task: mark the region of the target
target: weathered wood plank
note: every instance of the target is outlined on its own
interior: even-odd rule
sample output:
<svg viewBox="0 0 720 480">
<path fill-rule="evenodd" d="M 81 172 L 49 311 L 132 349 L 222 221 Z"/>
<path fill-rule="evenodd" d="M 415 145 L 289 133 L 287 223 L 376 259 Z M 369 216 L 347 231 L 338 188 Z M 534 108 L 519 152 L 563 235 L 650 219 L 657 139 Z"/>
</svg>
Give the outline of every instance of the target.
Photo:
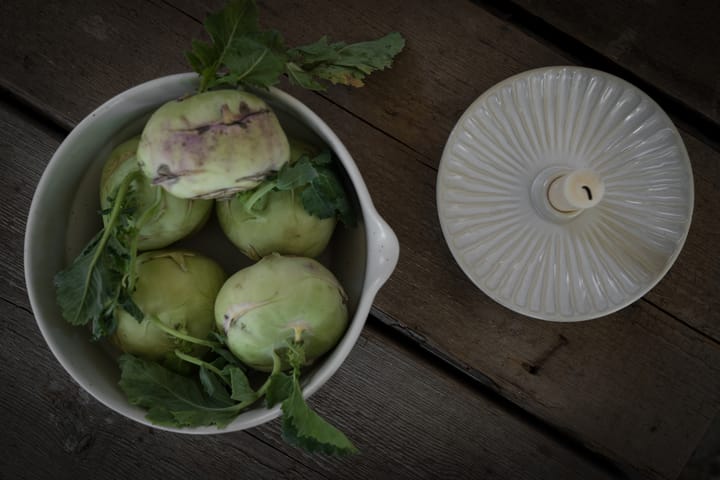
<svg viewBox="0 0 720 480">
<path fill-rule="evenodd" d="M 5 429 L 0 439 L 0 477 L 5 478 L 145 478 L 152 477 L 194 479 L 221 478 L 354 478 L 425 478 L 550 479 L 564 478 L 609 479 L 614 477 L 487 400 L 463 383 L 454 379 L 368 328 L 341 370 L 310 400 L 310 404 L 351 436 L 362 454 L 342 459 L 309 456 L 281 442 L 279 420 L 245 432 L 208 436 L 178 435 L 146 427 L 119 416 L 93 399 L 69 378 L 47 348 L 29 312 L 1 299 L 4 320 L 0 325 L 0 383 L 0 418 Z"/>
<path fill-rule="evenodd" d="M 57 121 L 68 128 L 77 122 L 77 112 L 89 113 L 87 99 L 92 99 L 91 104 L 97 106 L 107 97 L 129 88 L 131 84 L 149 80 L 166 74 L 187 71 L 182 61 L 182 52 L 188 47 L 187 36 L 199 36 L 202 27 L 167 5 L 150 2 L 111 2 L 100 4 L 87 0 L 80 0 L 73 2 L 31 0 L 27 2 L 13 0 L 0 3 L 0 41 L 4 44 L 2 52 L 6 56 L 1 67 L 0 85 L 10 89 L 19 96 L 39 101 L 40 108 L 46 108 L 58 100 Z M 169 50 L 155 48 L 158 39 L 173 49 L 173 55 L 168 55 Z M 47 74 L 57 69 L 68 73 L 54 78 Z M 45 98 L 50 91 L 56 99 L 47 104 Z M 80 78 L 93 79 L 84 85 L 75 81 Z M 118 55 L 118 41 L 122 42 L 122 54 Z M 172 11 L 173 22 L 168 22 L 168 11 Z M 184 19 L 182 23 L 175 22 L 174 17 Z"/>
<path fill-rule="evenodd" d="M 715 47 L 720 43 L 720 31 L 717 27 L 720 16 L 720 3 L 702 0 L 646 2 L 627 2 L 619 1 L 601 2 L 537 0 L 512 0 L 515 4 L 586 45 L 697 111 L 716 124 L 720 126 L 720 65 Z"/>
<path fill-rule="evenodd" d="M 404 11 L 398 3 L 384 2 L 377 10 L 386 20 L 373 23 L 370 9 L 336 4 L 317 9 L 317 20 L 304 13 L 307 3 L 293 4 L 296 21 L 272 26 L 283 29 L 303 24 L 309 33 L 304 42 L 316 39 L 316 30 L 355 40 L 403 27 L 412 43 L 392 72 L 377 74 L 364 90 L 349 92 L 333 88 L 329 98 L 413 148 L 404 147 L 315 95 L 295 92 L 335 128 L 358 161 L 380 210 L 400 235 L 403 251 L 396 275 L 378 297 L 377 308 L 431 348 L 467 367 L 471 374 L 489 379 L 502 394 L 596 449 L 651 475 L 675 476 L 718 408 L 718 347 L 643 302 L 609 318 L 582 325 L 553 325 L 522 318 L 499 307 L 477 291 L 456 267 L 443 242 L 434 213 L 434 166 L 443 141 L 459 111 L 487 86 L 538 61 L 560 57 L 473 6 L 466 10 L 463 1 L 449 9 L 455 27 L 443 27 L 445 15 L 421 8 Z M 10 64 L 2 81 L 55 116 L 74 123 L 111 94 L 147 78 L 136 78 L 135 69 L 146 63 L 142 55 L 125 55 L 109 61 L 118 74 L 110 78 L 86 65 L 85 77 L 45 63 L 27 82 L 27 73 L 14 74 Z M 177 53 L 185 48 L 196 27 L 191 19 L 168 9 L 162 15 L 180 34 L 156 36 L 152 30 L 118 18 L 123 30 L 112 29 L 107 44 L 123 45 L 139 34 L 165 57 L 175 59 L 163 74 L 185 69 Z M 31 57 L 41 52 L 55 60 L 74 49 L 70 46 L 54 47 L 50 41 L 34 47 L 31 33 L 24 53 Z M 475 55 L 486 60 L 482 65 L 454 56 L 461 38 L 476 40 Z M 66 10 L 81 18 L 102 17 L 106 8 L 88 4 Z M 70 83 L 88 92 L 88 97 L 72 97 L 83 106 L 69 104 L 59 88 Z M 91 41 L 78 31 L 75 36 L 57 33 L 66 42 Z M 389 102 L 396 116 L 372 113 Z M 558 342 L 566 343 L 549 358 L 539 362 Z M 343 11 L 361 22 L 336 21 Z M 265 14 L 278 15 L 278 9 L 264 2 Z M 691 288 L 714 290 L 700 282 Z M 472 86 L 462 83 L 472 77 Z"/>
<path fill-rule="evenodd" d="M 376 478 L 389 475 L 393 478 L 429 478 L 480 475 L 486 478 L 612 478 L 607 472 L 518 418 L 512 411 L 485 398 L 478 391 L 425 361 L 369 327 L 341 371 L 310 401 L 314 406 L 351 436 L 364 453 L 353 458 L 335 459 L 309 457 L 279 442 L 279 421 L 249 431 L 208 437 L 176 435 L 144 427 L 117 415 L 91 398 L 70 379 L 50 352 L 35 325 L 21 286 L 3 282 L 0 286 L 0 304 L 4 315 L 0 327 L 0 418 L 5 432 L 0 440 L 0 478 L 55 478 L 60 471 L 63 478 L 96 478 L 99 471 L 106 478 L 141 478 L 158 475 L 182 478 L 225 478 L 242 471 L 242 477 L 277 478 Z M 30 196 L 50 153 L 61 142 L 57 132 L 41 127 L 16 109 L 0 103 L 0 148 L 7 177 L 13 178 L 25 173 L 25 182 L 12 189 L 17 194 L 0 199 L 10 208 L 0 210 L 0 221 L 24 223 Z M 22 277 L 22 268 L 11 259 L 21 256 L 21 246 L 9 235 L 1 253 L 0 272 L 3 278 Z"/>
<path fill-rule="evenodd" d="M 0 289 L 4 299 L 25 308 L 29 308 L 25 284 L 23 265 L 23 245 L 25 233 L 26 220 L 35 188 L 45 166 L 64 135 L 52 129 L 35 127 L 29 132 L 25 130 L 28 126 L 27 122 L 13 121 L 7 113 L 0 117 L 0 157 L 3 173 L 0 177 L 0 244 L 5 252 L 13 252 L 3 257 L 2 273 L 0 277 Z"/>
</svg>

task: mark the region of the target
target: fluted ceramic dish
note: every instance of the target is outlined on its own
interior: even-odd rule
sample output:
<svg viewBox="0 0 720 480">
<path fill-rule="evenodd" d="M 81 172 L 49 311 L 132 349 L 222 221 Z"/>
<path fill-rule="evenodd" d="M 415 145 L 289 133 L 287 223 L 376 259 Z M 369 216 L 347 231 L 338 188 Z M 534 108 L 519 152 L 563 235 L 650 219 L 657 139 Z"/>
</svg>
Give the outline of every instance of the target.
<svg viewBox="0 0 720 480">
<path fill-rule="evenodd" d="M 437 207 L 442 230 L 450 249 L 461 268 L 480 289 L 500 304 L 527 316 L 554 321 L 579 321 L 603 316 L 627 306 L 649 291 L 669 270 L 681 250 L 689 229 L 693 207 L 693 187 L 691 167 L 684 144 L 670 119 L 652 99 L 628 82 L 606 73 L 581 67 L 551 67 L 525 72 L 497 84 L 477 99 L 464 113 L 450 135 L 441 160 L 437 182 Z M 577 170 L 592 170 L 604 186 L 604 194 L 597 205 L 571 213 L 558 212 L 548 201 L 548 186 L 555 177 Z"/>
</svg>

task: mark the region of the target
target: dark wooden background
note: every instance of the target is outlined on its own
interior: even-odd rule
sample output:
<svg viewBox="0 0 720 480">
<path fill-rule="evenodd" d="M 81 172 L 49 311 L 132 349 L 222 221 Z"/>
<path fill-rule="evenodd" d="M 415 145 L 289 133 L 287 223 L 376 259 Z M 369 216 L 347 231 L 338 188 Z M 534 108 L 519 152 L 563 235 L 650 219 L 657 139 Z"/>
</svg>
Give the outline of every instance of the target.
<svg viewBox="0 0 720 480">
<path fill-rule="evenodd" d="M 148 476 L 298 478 L 709 478 L 720 474 L 720 425 L 713 426 L 720 409 L 720 261 L 715 244 L 720 232 L 720 120 L 719 3 L 708 1 L 587 2 L 542 0 L 484 1 L 480 0 L 259 1 L 262 24 L 282 31 L 289 45 L 307 43 L 323 35 L 355 42 L 399 30 L 409 43 L 391 70 L 374 74 L 362 90 L 336 88 L 317 94 L 281 85 L 324 118 L 353 154 L 379 210 L 401 239 L 401 258 L 394 275 L 378 296 L 365 332 L 344 366 L 309 402 L 348 434 L 364 453 L 345 459 L 306 456 L 280 442 L 278 421 L 249 431 L 208 437 L 169 434 L 131 423 L 97 403 L 76 385 L 53 358 L 35 324 L 24 287 L 22 243 L 26 216 L 35 186 L 49 158 L 71 128 L 103 101 L 141 81 L 188 70 L 181 53 L 202 33 L 201 19 L 224 3 L 218 0 L 36 1 L 7 0 L 0 5 L 0 246 L 0 304 L 4 310 L 0 330 L 0 478 L 124 478 Z M 696 201 L 692 228 L 683 251 L 668 275 L 644 299 L 609 317 L 577 324 L 556 324 L 529 319 L 502 308 L 476 289 L 455 264 L 439 229 L 435 204 L 435 177 L 445 140 L 463 110 L 487 88 L 507 77 L 532 68 L 560 64 L 585 65 L 622 76 L 648 93 L 667 111 L 680 130 L 693 165 Z"/>
</svg>

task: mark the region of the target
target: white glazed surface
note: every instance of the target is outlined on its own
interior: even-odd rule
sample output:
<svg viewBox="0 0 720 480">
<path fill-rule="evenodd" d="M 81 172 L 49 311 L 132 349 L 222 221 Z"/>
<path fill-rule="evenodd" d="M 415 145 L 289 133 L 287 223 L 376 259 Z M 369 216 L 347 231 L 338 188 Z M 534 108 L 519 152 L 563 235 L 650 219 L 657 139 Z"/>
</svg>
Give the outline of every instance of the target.
<svg viewBox="0 0 720 480">
<path fill-rule="evenodd" d="M 632 303 L 651 289 L 668 272 L 681 250 L 689 230 L 693 207 L 693 180 L 689 159 L 681 137 L 669 118 L 653 100 L 628 82 L 603 72 L 579 67 L 551 67 L 529 71 L 507 79 L 485 92 L 464 113 L 451 133 L 442 156 L 437 181 L 437 205 L 440 222 L 447 244 L 461 268 L 479 288 L 498 303 L 527 316 L 551 321 L 580 321 L 607 315 Z M 541 178 L 584 168 L 597 172 L 605 186 L 604 196 L 596 206 L 568 216 L 553 215 L 543 203 Z"/>
<path fill-rule="evenodd" d="M 103 160 L 112 147 L 138 133 L 147 115 L 165 102 L 192 92 L 196 87 L 196 74 L 178 74 L 150 81 L 119 94 L 101 106 L 77 125 L 60 146 L 50 161 L 35 192 L 27 223 L 25 243 L 25 274 L 29 298 L 38 326 L 54 355 L 71 376 L 87 391 L 106 406 L 140 423 L 151 425 L 145 418 L 145 411 L 128 403 L 118 386 L 119 370 L 110 352 L 100 344 L 90 343 L 89 331 L 68 325 L 61 317 L 55 299 L 53 276 L 72 259 L 100 226 L 96 213 L 98 208 L 96 188 Z M 262 94 L 286 121 L 283 125 L 294 135 L 324 141 L 340 160 L 354 189 L 360 206 L 362 222 L 356 229 L 337 232 L 332 242 L 332 251 L 323 257 L 348 291 L 351 320 L 348 330 L 336 348 L 309 372 L 304 381 L 304 396 L 309 396 L 324 384 L 342 364 L 360 335 L 376 293 L 392 273 L 398 260 L 399 246 L 396 236 L 376 211 L 360 173 L 348 151 L 328 126 L 303 104 L 280 90 L 273 89 Z M 226 428 L 205 427 L 181 429 L 158 427 L 167 430 L 196 434 L 220 433 L 246 429 L 268 421 L 280 415 L 279 407 L 269 409 L 259 406 L 242 414 Z M 200 239 L 196 242 L 208 242 L 223 257 L 233 256 L 234 260 L 225 263 L 226 270 L 240 267 L 247 262 L 238 251 L 224 250 L 228 244 L 219 238 Z M 65 238 L 58 238 L 58 232 L 66 232 Z"/>
</svg>

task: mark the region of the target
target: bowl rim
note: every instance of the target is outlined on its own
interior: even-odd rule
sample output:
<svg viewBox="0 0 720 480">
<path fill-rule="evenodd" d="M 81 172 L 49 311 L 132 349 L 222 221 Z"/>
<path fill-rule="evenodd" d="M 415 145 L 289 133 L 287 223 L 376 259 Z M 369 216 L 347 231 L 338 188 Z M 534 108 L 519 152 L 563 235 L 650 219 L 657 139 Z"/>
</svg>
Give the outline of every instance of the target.
<svg viewBox="0 0 720 480">
<path fill-rule="evenodd" d="M 393 231 L 376 210 L 358 167 L 347 149 L 334 132 L 319 116 L 303 103 L 286 92 L 274 87 L 270 87 L 260 95 L 268 96 L 282 105 L 286 110 L 318 135 L 334 152 L 346 171 L 357 196 L 365 231 L 366 256 L 364 277 L 357 306 L 344 335 L 303 387 L 303 397 L 308 398 L 327 382 L 342 365 L 357 341 L 367 319 L 374 299 L 379 289 L 387 280 L 396 266 L 399 255 L 399 242 Z M 24 272 L 27 291 L 34 318 L 47 345 L 64 370 L 88 393 L 113 411 L 142 424 L 162 430 L 188 434 L 209 434 L 228 433 L 253 427 L 272 420 L 282 414 L 279 404 L 269 409 L 262 406 L 253 410 L 264 410 L 261 414 L 239 425 L 238 418 L 222 429 L 214 426 L 186 428 L 167 427 L 153 424 L 130 408 L 131 404 L 127 402 L 127 408 L 121 408 L 106 398 L 102 391 L 84 382 L 69 357 L 65 355 L 56 341 L 50 327 L 40 313 L 40 290 L 39 281 L 32 267 L 36 250 L 40 247 L 37 234 L 40 218 L 50 199 L 45 197 L 51 179 L 61 167 L 62 159 L 75 143 L 81 141 L 88 127 L 95 122 L 110 116 L 117 107 L 148 91 L 166 86 L 184 83 L 194 88 L 198 82 L 198 75 L 194 73 L 180 73 L 157 78 L 138 84 L 111 97 L 81 120 L 60 144 L 47 164 L 35 189 L 28 214 L 24 243 Z M 159 99 L 157 107 L 164 102 Z M 118 125 L 118 131 L 124 125 Z"/>
</svg>

